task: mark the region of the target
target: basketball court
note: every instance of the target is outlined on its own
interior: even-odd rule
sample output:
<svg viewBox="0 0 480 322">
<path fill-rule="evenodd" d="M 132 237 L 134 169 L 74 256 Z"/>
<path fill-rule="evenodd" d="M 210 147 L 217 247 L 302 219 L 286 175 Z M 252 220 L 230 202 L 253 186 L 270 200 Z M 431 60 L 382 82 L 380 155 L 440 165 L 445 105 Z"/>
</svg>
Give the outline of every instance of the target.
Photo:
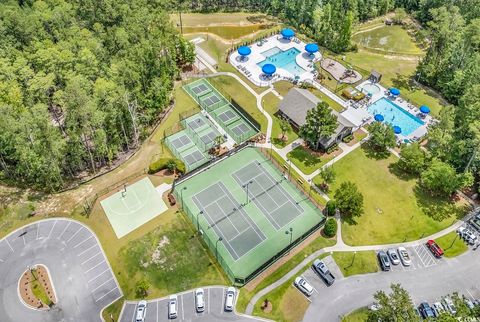
<svg viewBox="0 0 480 322">
<path fill-rule="evenodd" d="M 169 209 L 163 200 L 161 195 L 155 188 L 148 177 L 131 184 L 120 188 L 118 192 L 108 197 L 100 202 L 118 239 L 121 238 L 154 218 Z"/>
</svg>

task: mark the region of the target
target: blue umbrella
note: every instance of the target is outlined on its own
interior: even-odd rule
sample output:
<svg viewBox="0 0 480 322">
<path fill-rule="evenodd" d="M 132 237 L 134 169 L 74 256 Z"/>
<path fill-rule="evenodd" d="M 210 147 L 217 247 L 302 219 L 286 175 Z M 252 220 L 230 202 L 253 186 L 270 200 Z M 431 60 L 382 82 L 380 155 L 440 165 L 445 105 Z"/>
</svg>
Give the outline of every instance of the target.
<svg viewBox="0 0 480 322">
<path fill-rule="evenodd" d="M 396 134 L 400 134 L 402 131 L 400 127 L 398 126 L 393 126 L 394 133 Z"/>
<path fill-rule="evenodd" d="M 251 54 L 251 49 L 247 46 L 243 46 L 239 47 L 237 51 L 238 51 L 238 53 L 242 56 L 247 56 Z"/>
<path fill-rule="evenodd" d="M 431 113 L 430 112 L 430 108 L 428 106 L 424 105 L 423 104 L 420 108 L 420 111 L 425 114 Z"/>
<path fill-rule="evenodd" d="M 313 43 L 310 43 L 305 46 L 305 49 L 308 53 L 313 54 L 319 51 L 319 48 L 317 44 Z"/>
<path fill-rule="evenodd" d="M 396 88 L 390 88 L 390 93 L 393 95 L 398 96 L 400 94 L 400 90 Z"/>
<path fill-rule="evenodd" d="M 383 115 L 379 114 L 376 114 L 374 117 L 375 121 L 382 122 L 384 121 L 384 119 Z"/>
<path fill-rule="evenodd" d="M 276 69 L 276 67 L 272 64 L 265 64 L 262 68 L 262 72 L 267 75 L 271 75 L 275 73 Z"/>
<path fill-rule="evenodd" d="M 281 35 L 285 38 L 292 38 L 295 34 L 295 33 L 292 29 L 286 28 L 281 31 Z"/>
</svg>

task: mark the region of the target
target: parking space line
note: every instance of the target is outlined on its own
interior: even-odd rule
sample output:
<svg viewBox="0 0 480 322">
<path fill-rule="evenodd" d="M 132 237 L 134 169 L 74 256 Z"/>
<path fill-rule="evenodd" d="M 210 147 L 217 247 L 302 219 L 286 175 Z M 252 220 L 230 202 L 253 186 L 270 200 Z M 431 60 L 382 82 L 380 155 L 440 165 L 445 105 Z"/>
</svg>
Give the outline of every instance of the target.
<svg viewBox="0 0 480 322">
<path fill-rule="evenodd" d="M 56 238 L 60 240 L 63 235 L 71 223 L 71 222 L 70 220 L 62 232 L 62 233 Z"/>
<path fill-rule="evenodd" d="M 474 300 L 476 299 L 474 297 L 468 289 L 466 289 L 467 292 L 473 301 Z"/>
<path fill-rule="evenodd" d="M 37 227 L 36 240 L 38 240 L 39 231 L 40 227 L 40 224 L 37 224 Z"/>
<path fill-rule="evenodd" d="M 222 291 L 223 294 L 222 299 L 222 303 L 220 311 L 220 314 L 223 314 L 224 313 L 224 309 L 225 293 L 225 288 L 223 288 Z"/>
<path fill-rule="evenodd" d="M 208 301 L 207 306 L 208 306 L 207 309 L 207 313 L 210 313 L 210 288 L 207 288 Z"/>
<path fill-rule="evenodd" d="M 65 242 L 67 243 L 71 242 L 69 241 L 71 240 L 84 228 L 82 227 L 81 227 Z"/>
<path fill-rule="evenodd" d="M 97 267 L 102 264 L 105 263 L 105 260 L 102 261 L 93 267 L 83 273 L 85 274 Z"/>
<path fill-rule="evenodd" d="M 92 290 L 91 289 L 92 294 L 94 292 L 99 288 L 112 280 L 113 280 L 113 276 L 111 277 L 109 277 L 111 278 L 102 283 Z"/>
<path fill-rule="evenodd" d="M 80 264 L 83 265 L 94 258 L 100 254 L 101 254 L 101 251 L 99 251 L 99 252 L 89 258 Z"/>
<path fill-rule="evenodd" d="M 99 301 L 107 295 L 116 290 L 117 290 L 117 287 L 115 287 L 103 295 L 99 298 L 94 301 L 97 302 Z"/>
<path fill-rule="evenodd" d="M 24 236 L 26 235 L 22 234 L 22 238 L 24 243 L 24 247 L 26 244 L 25 237 Z"/>
<path fill-rule="evenodd" d="M 156 304 L 156 321 L 158 322 L 159 311 L 158 308 L 159 302 L 157 299 Z"/>
<path fill-rule="evenodd" d="M 0 262 L 4 262 L 4 260 L 2 259 L 0 259 Z"/>
<path fill-rule="evenodd" d="M 181 297 L 181 308 L 182 316 L 182 320 L 184 320 L 184 308 L 183 299 L 183 295 L 179 296 Z"/>
<path fill-rule="evenodd" d="M 55 226 L 57 222 L 57 220 L 55 220 L 49 233 L 47 237 L 47 239 L 49 239 L 52 231 L 53 231 L 53 229 Z"/>
<path fill-rule="evenodd" d="M 3 239 L 6 241 L 12 252 L 15 252 L 11 245 L 10 244 L 7 238 Z"/>
<path fill-rule="evenodd" d="M 85 250 L 78 254 L 77 255 L 77 256 L 81 256 L 88 251 L 97 246 L 97 243 L 94 244 Z"/>
<path fill-rule="evenodd" d="M 90 283 L 103 274 L 108 271 L 109 271 L 109 268 L 106 269 L 102 272 L 91 279 L 87 282 L 87 284 Z"/>
<path fill-rule="evenodd" d="M 85 242 L 94 237 L 91 235 L 89 237 L 84 240 L 73 247 L 74 248 L 76 248 Z"/>
</svg>

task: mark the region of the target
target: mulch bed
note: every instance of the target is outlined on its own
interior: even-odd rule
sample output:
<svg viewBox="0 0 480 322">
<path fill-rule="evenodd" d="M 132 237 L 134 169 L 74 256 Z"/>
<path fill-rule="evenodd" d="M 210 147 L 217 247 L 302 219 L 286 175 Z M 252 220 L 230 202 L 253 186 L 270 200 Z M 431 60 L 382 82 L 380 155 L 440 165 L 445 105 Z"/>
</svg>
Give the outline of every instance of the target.
<svg viewBox="0 0 480 322">
<path fill-rule="evenodd" d="M 44 304 L 40 300 L 36 298 L 32 291 L 31 282 L 36 278 L 40 283 L 44 289 L 50 299 L 53 303 L 57 302 L 48 272 L 45 266 L 41 265 L 35 265 L 35 276 L 32 275 L 32 270 L 25 271 L 20 280 L 19 287 L 19 292 L 21 297 L 25 304 L 33 308 L 41 310 L 47 310 L 49 309 L 48 305 Z"/>
</svg>

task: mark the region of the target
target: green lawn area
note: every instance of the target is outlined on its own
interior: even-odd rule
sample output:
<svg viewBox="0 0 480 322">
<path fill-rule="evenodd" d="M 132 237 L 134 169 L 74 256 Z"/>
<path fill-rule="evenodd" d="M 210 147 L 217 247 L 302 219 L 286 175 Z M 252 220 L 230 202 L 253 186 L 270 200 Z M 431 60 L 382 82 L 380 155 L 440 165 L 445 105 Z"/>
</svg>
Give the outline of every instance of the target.
<svg viewBox="0 0 480 322">
<path fill-rule="evenodd" d="M 280 128 L 280 118 L 275 114 L 278 110 L 280 99 L 272 93 L 268 93 L 263 97 L 262 101 L 262 105 L 265 110 L 271 115 L 273 123 L 272 124 L 272 134 L 271 132 L 272 143 L 278 148 L 284 147 L 292 142 L 298 138 L 298 134 L 290 127 L 289 131 L 285 132 L 285 136 L 283 140 L 281 139 L 282 135 L 282 132 Z"/>
<path fill-rule="evenodd" d="M 182 21 L 184 26 L 195 26 L 236 25 L 240 26 L 244 25 L 261 24 L 266 23 L 275 19 L 262 13 L 236 12 L 230 12 L 226 13 L 219 12 L 221 13 L 182 13 Z M 170 15 L 170 17 L 172 22 L 176 25 L 180 23 L 180 16 L 176 13 Z"/>
<path fill-rule="evenodd" d="M 33 295 L 44 304 L 48 306 L 52 305 L 53 304 L 43 286 L 37 278 L 37 274 L 36 270 L 32 270 L 34 277 L 30 284 Z"/>
<path fill-rule="evenodd" d="M 356 310 L 344 317 L 343 316 L 342 322 L 366 322 L 368 318 L 368 309 L 366 308 L 361 308 L 357 310 Z"/>
<path fill-rule="evenodd" d="M 356 253 L 352 252 L 334 252 L 332 256 L 345 277 L 353 275 L 362 274 L 373 273 L 378 271 L 378 267 L 376 255 L 375 251 L 361 251 Z"/>
<path fill-rule="evenodd" d="M 319 236 L 318 237 L 296 254 L 279 268 L 269 275 L 263 280 L 253 289 L 249 291 L 245 286 L 241 289 L 239 297 L 237 301 L 237 308 L 236 306 L 238 312 L 245 312 L 246 307 L 251 298 L 259 291 L 267 286 L 271 284 L 279 279 L 296 266 L 311 254 L 320 249 L 334 245 L 336 241 L 332 239 L 327 239 L 323 237 Z"/>
<path fill-rule="evenodd" d="M 286 155 L 304 174 L 310 174 L 324 165 L 335 157 L 341 153 L 341 148 L 329 154 L 323 154 L 319 156 L 314 155 L 302 146 L 298 146 Z"/>
<path fill-rule="evenodd" d="M 436 239 L 436 241 L 440 247 L 444 250 L 444 256 L 448 258 L 455 257 L 462 254 L 468 250 L 468 246 L 458 235 L 455 231 L 453 231 L 441 237 Z"/>
<path fill-rule="evenodd" d="M 268 25 L 260 24 L 252 24 L 254 25 L 232 26 L 228 25 L 202 26 L 184 26 L 182 31 L 186 34 L 193 33 L 206 33 L 206 32 L 215 34 L 222 38 L 230 40 L 231 39 L 237 39 L 242 37 L 264 29 L 268 28 Z"/>
<path fill-rule="evenodd" d="M 423 55 L 422 49 L 418 47 L 414 40 L 402 26 L 398 25 L 389 26 L 385 25 L 381 27 L 366 31 L 357 33 L 352 36 L 352 41 L 360 46 L 389 54 Z"/>
<path fill-rule="evenodd" d="M 334 164 L 336 179 L 330 188 L 330 196 L 333 197 L 334 192 L 343 181 L 351 181 L 355 183 L 364 197 L 364 214 L 351 220 L 343 220 L 342 225 L 342 233 L 344 241 L 350 245 L 365 245 L 395 243 L 419 239 L 423 236 L 427 236 L 448 227 L 465 214 L 465 203 L 460 202 L 456 203 L 444 199 L 431 197 L 418 188 L 416 178 L 406 177 L 393 166 L 399 160 L 392 154 L 386 159 L 378 160 L 368 157 L 365 149 L 362 147 L 355 150 Z M 314 183 L 321 183 L 321 178 L 318 176 L 314 178 Z"/>
</svg>

